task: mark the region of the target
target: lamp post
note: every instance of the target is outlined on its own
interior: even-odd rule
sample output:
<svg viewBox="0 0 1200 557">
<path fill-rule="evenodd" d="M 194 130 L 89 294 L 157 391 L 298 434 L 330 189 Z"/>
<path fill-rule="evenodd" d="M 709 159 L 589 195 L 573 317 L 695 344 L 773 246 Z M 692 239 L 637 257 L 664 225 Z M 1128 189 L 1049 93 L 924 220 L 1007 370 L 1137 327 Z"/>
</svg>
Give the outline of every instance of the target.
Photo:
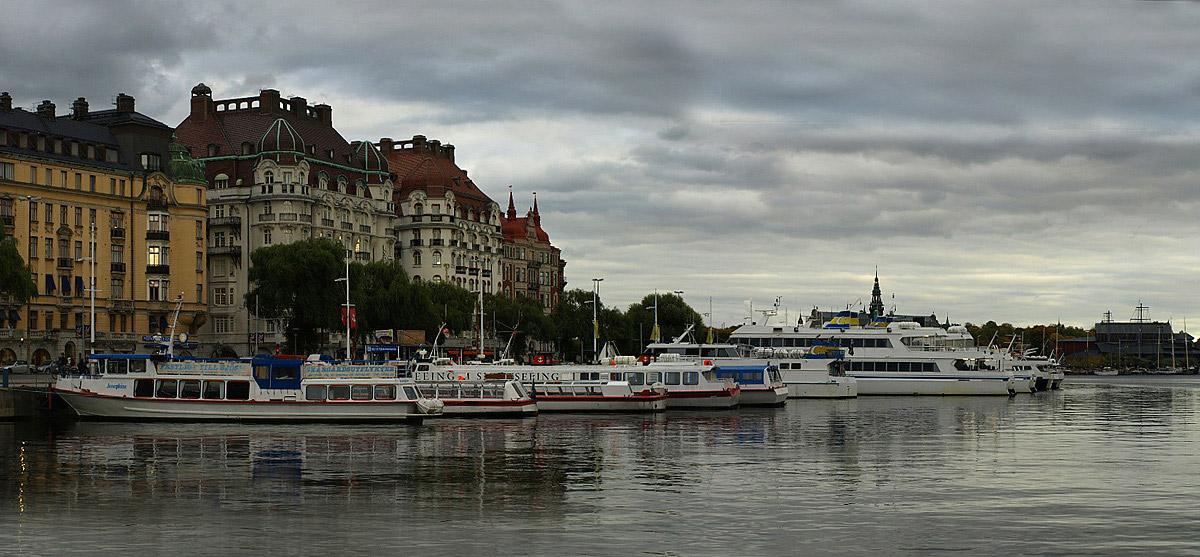
<svg viewBox="0 0 1200 557">
<path fill-rule="evenodd" d="M 27 332 L 25 336 L 26 342 L 26 362 L 32 365 L 32 336 L 30 326 L 32 322 L 31 313 L 31 302 L 27 298 L 26 305 L 26 328 Z M 27 202 L 27 243 L 30 243 L 32 238 L 32 225 L 34 216 L 32 206 L 32 202 L 43 199 L 43 196 L 30 196 L 26 195 L 19 198 Z M 34 253 L 30 255 L 36 255 L 38 247 L 34 245 Z"/>
<path fill-rule="evenodd" d="M 344 318 L 346 326 L 346 360 L 352 363 L 351 342 L 351 326 L 350 328 L 351 318 L 350 290 L 349 275 L 349 266 L 351 254 L 348 249 L 345 261 L 345 275 L 343 278 L 335 279 L 335 282 L 345 282 L 345 291 Z"/>
<path fill-rule="evenodd" d="M 599 336 L 598 319 L 598 295 L 599 283 L 603 281 L 603 278 L 593 278 L 593 299 L 592 303 L 593 307 L 593 350 L 594 358 L 598 360 L 598 340 Z"/>
<path fill-rule="evenodd" d="M 95 355 L 95 303 L 96 281 L 95 277 L 96 253 L 95 244 L 96 226 L 93 222 L 90 227 L 91 237 L 89 247 L 90 256 L 76 259 L 76 262 L 89 262 L 90 270 L 90 278 L 88 291 L 90 294 L 90 310 L 88 344 L 89 354 Z"/>
<path fill-rule="evenodd" d="M 484 357 L 484 294 L 482 276 L 482 267 L 483 259 L 471 258 L 468 262 L 474 267 L 473 272 L 477 277 L 477 286 L 479 290 L 479 344 L 477 360 L 483 361 Z"/>
</svg>

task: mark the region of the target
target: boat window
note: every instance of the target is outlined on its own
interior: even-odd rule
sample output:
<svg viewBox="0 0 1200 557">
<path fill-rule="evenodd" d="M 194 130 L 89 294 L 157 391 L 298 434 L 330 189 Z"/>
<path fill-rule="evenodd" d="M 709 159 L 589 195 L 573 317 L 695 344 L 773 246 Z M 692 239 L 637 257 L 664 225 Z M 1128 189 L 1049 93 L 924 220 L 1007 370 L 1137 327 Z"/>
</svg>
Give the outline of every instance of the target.
<svg viewBox="0 0 1200 557">
<path fill-rule="evenodd" d="M 789 363 L 780 363 L 778 367 L 780 368 L 778 369 L 790 369 L 791 364 Z"/>
<path fill-rule="evenodd" d="M 525 390 L 520 382 L 512 382 L 513 388 L 518 397 L 519 398 L 523 398 L 527 396 Z"/>
<path fill-rule="evenodd" d="M 899 367 L 898 370 L 899 371 L 903 372 L 907 372 L 911 371 L 909 362 L 898 362 Z"/>
<path fill-rule="evenodd" d="M 783 339 L 781 338 L 772 338 L 771 341 L 771 346 L 774 347 L 783 347 Z"/>
<path fill-rule="evenodd" d="M 325 385 L 307 385 L 305 392 L 305 396 L 307 400 L 325 400 L 328 396 L 328 387 Z"/>
<path fill-rule="evenodd" d="M 938 372 L 939 370 L 937 364 L 934 362 L 925 362 L 924 365 L 924 371 L 931 372 Z"/>
<path fill-rule="evenodd" d="M 419 398 L 418 392 L 414 387 L 410 386 L 404 386 L 403 389 L 406 399 L 411 400 L 415 400 Z"/>
<path fill-rule="evenodd" d="M 622 374 L 620 373 L 611 373 L 609 377 L 610 377 L 610 381 L 621 381 L 622 379 Z"/>
<path fill-rule="evenodd" d="M 644 384 L 644 374 L 640 372 L 631 372 L 625 374 L 626 378 L 630 385 L 639 385 L 639 386 Z"/>
<path fill-rule="evenodd" d="M 660 372 L 649 372 L 647 375 L 647 384 L 657 383 L 662 381 L 661 374 Z"/>
<path fill-rule="evenodd" d="M 328 388 L 329 400 L 350 400 L 350 387 L 347 385 L 330 385 Z"/>
<path fill-rule="evenodd" d="M 781 377 L 777 369 L 772 369 L 769 371 L 771 383 L 776 383 L 781 382 Z"/>
<path fill-rule="evenodd" d="M 134 397 L 149 397 L 153 396 L 154 390 L 154 381 L 151 379 L 136 379 L 134 387 Z"/>
<path fill-rule="evenodd" d="M 374 400 L 396 400 L 396 389 L 395 385 L 374 385 Z"/>
<path fill-rule="evenodd" d="M 226 398 L 230 400 L 248 400 L 250 391 L 249 382 L 247 381 L 228 381 L 226 387 Z"/>
<path fill-rule="evenodd" d="M 129 373 L 144 373 L 146 370 L 146 360 L 134 359 L 128 361 L 129 367 Z"/>
<path fill-rule="evenodd" d="M 199 399 L 201 391 L 200 380 L 186 380 L 180 381 L 179 398 L 192 399 Z"/>
<path fill-rule="evenodd" d="M 763 381 L 763 374 L 760 370 L 755 372 L 746 372 L 742 374 L 741 380 L 748 383 L 761 384 Z"/>
<path fill-rule="evenodd" d="M 697 385 L 699 382 L 699 372 L 684 372 L 683 377 L 683 385 Z"/>
<path fill-rule="evenodd" d="M 684 355 L 691 356 L 697 356 L 701 353 L 699 348 L 692 347 L 684 349 Z"/>
<path fill-rule="evenodd" d="M 156 397 L 165 398 L 176 398 L 178 385 L 176 380 L 171 379 L 169 380 L 158 380 L 155 395 Z"/>
<path fill-rule="evenodd" d="M 668 385 L 680 385 L 680 372 L 665 372 L 665 379 L 666 377 L 665 383 Z"/>
<path fill-rule="evenodd" d="M 297 379 L 297 373 L 299 368 L 294 366 L 275 366 L 272 370 L 272 380 L 293 380 Z"/>
<path fill-rule="evenodd" d="M 351 388 L 351 400 L 372 400 L 372 385 L 353 385 Z"/>
<path fill-rule="evenodd" d="M 703 372 L 703 376 L 704 376 L 707 382 L 713 382 L 715 381 L 715 377 L 714 373 L 710 370 L 711 371 L 707 371 Z"/>
<path fill-rule="evenodd" d="M 264 365 L 265 366 L 255 366 L 255 377 L 258 379 L 265 380 L 270 377 L 270 371 L 269 367 Z"/>
<path fill-rule="evenodd" d="M 219 399 L 223 398 L 223 381 L 205 381 L 204 384 L 203 399 Z"/>
<path fill-rule="evenodd" d="M 107 363 L 107 372 L 113 374 L 124 374 L 128 372 L 128 360 L 122 359 L 110 360 Z"/>
</svg>

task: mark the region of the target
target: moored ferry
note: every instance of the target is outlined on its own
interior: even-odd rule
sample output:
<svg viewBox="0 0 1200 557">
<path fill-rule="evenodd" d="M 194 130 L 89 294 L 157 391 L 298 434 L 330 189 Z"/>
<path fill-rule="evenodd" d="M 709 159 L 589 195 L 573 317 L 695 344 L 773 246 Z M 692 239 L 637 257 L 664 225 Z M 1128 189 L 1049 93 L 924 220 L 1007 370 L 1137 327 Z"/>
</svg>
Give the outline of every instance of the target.
<svg viewBox="0 0 1200 557">
<path fill-rule="evenodd" d="M 1012 372 L 1001 367 L 1002 356 L 975 346 L 973 339 L 964 327 L 923 327 L 914 322 L 897 322 L 885 317 L 870 318 L 858 312 L 844 311 L 822 325 L 801 322 L 793 326 L 744 325 L 732 333 L 730 341 L 762 349 L 771 348 L 787 381 L 787 371 L 782 368 L 785 362 L 791 370 L 798 362 L 802 369 L 811 369 L 807 356 L 818 346 L 830 345 L 844 351 L 844 360 L 841 365 L 845 375 L 856 379 L 858 395 L 1011 395 L 1017 388 Z"/>
<path fill-rule="evenodd" d="M 266 358 L 235 360 L 174 359 L 155 355 L 105 354 L 90 357 L 88 374 L 58 376 L 52 390 L 82 417 L 107 419 L 217 421 L 404 421 L 418 423 L 425 418 L 441 415 L 443 402 L 423 397 L 412 380 L 398 377 L 393 366 L 315 363 L 298 359 Z"/>
</svg>

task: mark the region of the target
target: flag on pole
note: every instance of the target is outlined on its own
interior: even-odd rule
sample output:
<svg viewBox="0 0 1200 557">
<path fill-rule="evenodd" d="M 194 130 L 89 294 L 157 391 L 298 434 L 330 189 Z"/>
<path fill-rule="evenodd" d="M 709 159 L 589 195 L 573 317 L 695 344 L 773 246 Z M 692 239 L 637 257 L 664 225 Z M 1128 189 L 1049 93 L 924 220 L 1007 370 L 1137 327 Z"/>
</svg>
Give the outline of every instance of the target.
<svg viewBox="0 0 1200 557">
<path fill-rule="evenodd" d="M 711 326 L 708 330 L 707 338 L 706 343 L 709 344 L 713 344 L 714 342 L 714 330 Z"/>
<path fill-rule="evenodd" d="M 599 339 L 600 337 L 598 321 L 593 321 L 594 327 L 594 337 L 595 339 Z"/>
<path fill-rule="evenodd" d="M 651 338 L 653 342 L 661 342 L 660 333 L 660 329 L 657 323 L 652 327 Z"/>
</svg>

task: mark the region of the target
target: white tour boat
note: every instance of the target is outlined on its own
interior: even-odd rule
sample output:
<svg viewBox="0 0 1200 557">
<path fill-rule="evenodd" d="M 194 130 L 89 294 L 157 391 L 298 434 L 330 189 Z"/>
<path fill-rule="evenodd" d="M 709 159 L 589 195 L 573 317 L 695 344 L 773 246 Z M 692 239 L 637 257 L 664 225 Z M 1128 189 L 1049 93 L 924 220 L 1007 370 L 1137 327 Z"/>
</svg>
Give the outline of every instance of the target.
<svg viewBox="0 0 1200 557">
<path fill-rule="evenodd" d="M 393 366 L 313 363 L 298 359 L 262 358 L 240 360 L 218 359 L 171 359 L 164 356 L 109 354 L 91 356 L 89 373 L 82 375 L 65 375 L 57 378 L 52 391 L 65 401 L 82 417 L 139 420 L 244 421 L 405 421 L 419 423 L 423 418 L 441 415 L 443 403 L 435 399 L 424 398 L 412 380 L 398 377 Z"/>
<path fill-rule="evenodd" d="M 816 346 L 832 346 L 845 351 L 842 367 L 847 376 L 856 378 L 858 395 L 1010 395 L 1017 390 L 1012 373 L 1001 368 L 1000 356 L 976 347 L 973 339 L 964 327 L 952 326 L 945 330 L 937 327 L 923 327 L 914 322 L 894 322 L 885 318 L 869 322 L 857 312 L 839 312 L 833 319 L 819 327 L 806 325 L 802 322 L 792 326 L 744 325 L 733 332 L 729 341 L 758 348 L 771 348 L 785 378 L 798 362 L 802 369 L 810 369 L 820 361 L 804 357 Z M 782 349 L 787 357 L 778 357 Z"/>
</svg>

